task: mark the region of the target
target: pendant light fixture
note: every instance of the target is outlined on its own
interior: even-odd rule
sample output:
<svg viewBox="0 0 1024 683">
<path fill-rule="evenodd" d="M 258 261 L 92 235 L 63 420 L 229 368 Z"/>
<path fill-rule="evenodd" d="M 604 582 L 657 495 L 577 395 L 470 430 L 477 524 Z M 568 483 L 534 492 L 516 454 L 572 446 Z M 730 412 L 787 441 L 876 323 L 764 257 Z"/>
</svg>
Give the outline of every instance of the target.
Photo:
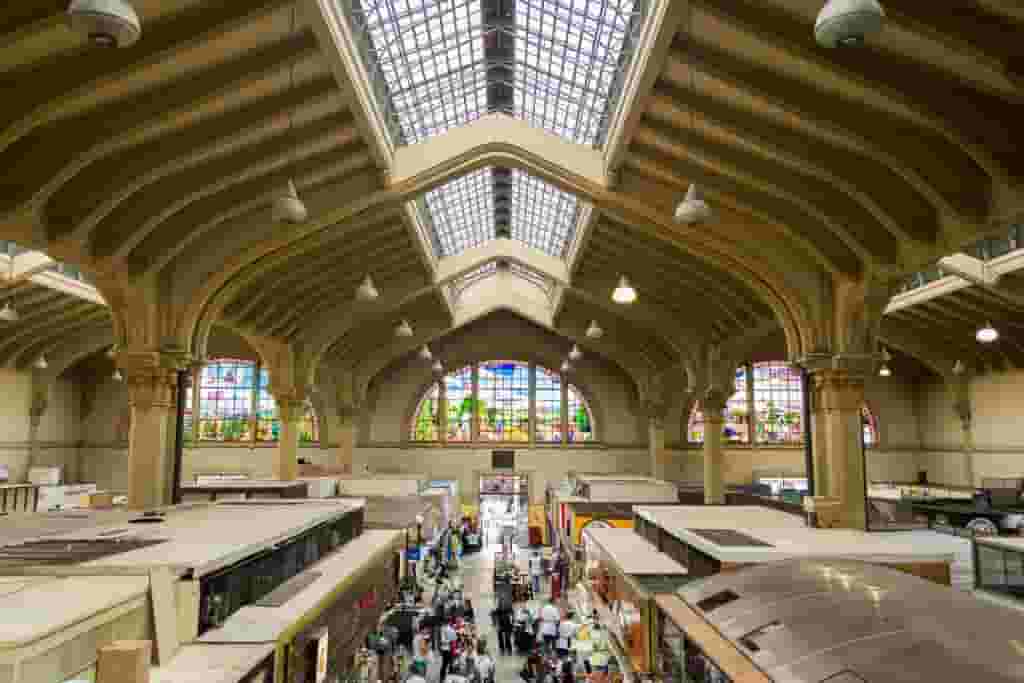
<svg viewBox="0 0 1024 683">
<path fill-rule="evenodd" d="M 422 360 L 429 361 L 433 358 L 432 352 L 428 346 L 425 343 L 421 348 L 419 352 L 419 356 Z"/>
<path fill-rule="evenodd" d="M 713 212 L 711 208 L 703 199 L 696 183 L 690 183 L 685 199 L 677 206 L 675 213 L 675 220 L 680 223 L 687 224 L 694 224 L 704 222 L 713 218 Z"/>
<path fill-rule="evenodd" d="M 106 352 L 107 358 L 112 359 L 116 358 L 117 352 L 117 345 L 115 344 L 109 347 Z"/>
<path fill-rule="evenodd" d="M 11 323 L 16 322 L 20 319 L 20 316 L 16 309 L 12 307 L 9 301 L 6 301 L 0 311 L 0 320 Z"/>
<path fill-rule="evenodd" d="M 954 375 L 958 376 L 962 376 L 966 371 L 966 366 L 962 361 L 958 359 L 954 364 L 952 371 Z"/>
<path fill-rule="evenodd" d="M 119 368 L 115 368 L 115 370 L 112 376 L 112 379 L 118 382 L 122 382 L 123 380 L 123 376 L 120 371 Z"/>
<path fill-rule="evenodd" d="M 359 286 L 356 291 L 356 298 L 361 301 L 366 302 L 372 302 L 379 298 L 379 292 L 375 286 L 370 275 L 367 275 Z"/>
<path fill-rule="evenodd" d="M 408 321 L 403 319 L 395 329 L 395 337 L 408 338 L 413 336 L 414 332 Z"/>
<path fill-rule="evenodd" d="M 579 349 L 578 345 L 574 344 L 568 355 L 569 360 L 574 362 L 579 361 L 583 356 L 583 352 Z"/>
<path fill-rule="evenodd" d="M 572 368 L 572 367 L 568 360 L 562 362 L 560 369 L 562 373 L 568 373 Z"/>
<path fill-rule="evenodd" d="M 299 224 L 305 222 L 308 217 L 308 211 L 304 203 L 298 196 L 294 181 L 290 177 L 281 193 L 273 200 L 272 217 L 277 222 Z M 288 122 L 287 135 L 290 148 L 288 166 L 294 166 L 294 153 L 295 141 L 293 131 L 293 112 L 291 107 L 288 111 Z M 290 65 L 289 76 L 289 95 L 294 94 L 295 66 L 294 62 Z M 290 36 L 295 33 L 296 15 L 296 8 L 293 2 L 291 10 Z"/>
<path fill-rule="evenodd" d="M 33 364 L 33 367 L 40 370 L 44 370 L 48 368 L 48 362 L 44 354 L 40 354 L 40 355 Z"/>
<path fill-rule="evenodd" d="M 818 14 L 814 29 L 815 37 L 818 44 L 826 48 L 847 47 L 855 47 L 863 44 L 867 36 L 878 33 L 882 28 L 885 17 L 885 11 L 877 0 L 829 0 Z"/>
<path fill-rule="evenodd" d="M 599 325 L 596 320 L 592 320 L 589 325 L 585 333 L 587 338 L 592 339 L 599 339 L 603 336 L 604 332 L 602 328 Z"/>
<path fill-rule="evenodd" d="M 976 340 L 981 343 L 987 344 L 995 342 L 999 337 L 998 331 L 992 326 L 991 322 L 986 322 L 985 325 L 978 329 L 976 333 Z"/>
<path fill-rule="evenodd" d="M 432 370 L 437 374 L 442 374 L 444 371 L 444 367 L 440 359 L 438 359 L 433 362 L 432 366 Z"/>
<path fill-rule="evenodd" d="M 133 6 L 124 0 L 72 0 L 66 11 L 71 28 L 87 37 L 92 44 L 98 47 L 128 47 L 136 43 L 141 36 L 141 23 Z"/>
<path fill-rule="evenodd" d="M 612 294 L 612 299 L 615 303 L 624 304 L 630 304 L 636 301 L 637 295 L 636 291 L 629 282 L 625 275 L 622 275 L 615 289 Z"/>
<path fill-rule="evenodd" d="M 887 349 L 883 348 L 882 351 L 882 359 L 883 361 L 878 374 L 882 377 L 891 377 L 892 372 L 888 364 L 891 359 L 891 356 Z"/>
</svg>

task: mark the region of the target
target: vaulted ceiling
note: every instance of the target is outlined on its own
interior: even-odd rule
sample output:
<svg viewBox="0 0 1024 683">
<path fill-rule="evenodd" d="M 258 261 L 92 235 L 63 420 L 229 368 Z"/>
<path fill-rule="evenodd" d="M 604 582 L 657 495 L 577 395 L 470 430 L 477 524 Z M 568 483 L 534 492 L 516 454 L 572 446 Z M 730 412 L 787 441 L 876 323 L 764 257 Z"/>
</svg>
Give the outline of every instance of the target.
<svg viewBox="0 0 1024 683">
<path fill-rule="evenodd" d="M 940 10 L 911 0 L 885 0 L 886 28 L 860 48 L 827 50 L 814 43 L 813 24 L 822 0 L 457 0 L 448 6 L 373 0 L 131 0 L 144 27 L 141 41 L 125 50 L 96 48 L 68 27 L 65 0 L 20 0 L 0 9 L 0 82 L 8 96 L 0 116 L 0 236 L 83 268 L 111 305 L 116 338 L 125 342 L 137 291 L 161 306 L 160 331 L 149 340 L 184 339 L 191 348 L 214 323 L 292 344 L 345 368 L 398 356 L 496 308 L 508 308 L 627 367 L 661 371 L 683 364 L 698 348 L 801 317 L 814 319 L 823 280 L 868 277 L 890 282 L 1024 218 L 1022 9 L 1010 1 L 952 0 Z M 974 292 L 889 315 L 882 335 L 924 337 L 970 350 L 973 326 L 984 317 L 1018 330 L 1023 307 L 1003 296 Z M 23 366 L 41 349 L 108 321 L 104 310 L 68 309 L 66 326 L 50 313 L 54 298 L 23 283 L 0 292 L 29 314 L 0 328 L 4 361 Z M 691 183 L 698 183 L 717 213 L 709 224 L 675 224 L 673 210 Z M 291 178 L 310 212 L 298 225 L 275 222 L 270 207 Z M 641 296 L 632 307 L 613 305 L 608 296 L 621 274 L 629 275 Z M 371 307 L 354 301 L 355 287 L 369 273 L 383 294 Z M 1010 340 L 998 353 L 1003 365 L 1024 365 L 1023 348 Z M 417 332 L 411 340 L 395 341 L 393 326 L 404 317 Z M 601 342 L 585 339 L 584 330 L 596 318 L 609 333 Z"/>
</svg>

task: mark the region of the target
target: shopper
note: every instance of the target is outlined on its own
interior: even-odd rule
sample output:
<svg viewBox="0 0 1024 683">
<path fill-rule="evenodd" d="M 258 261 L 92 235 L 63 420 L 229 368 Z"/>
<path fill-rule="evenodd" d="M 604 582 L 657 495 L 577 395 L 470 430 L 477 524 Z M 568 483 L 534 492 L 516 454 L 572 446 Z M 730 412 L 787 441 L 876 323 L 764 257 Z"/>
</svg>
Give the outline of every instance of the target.
<svg viewBox="0 0 1024 683">
<path fill-rule="evenodd" d="M 427 683 L 426 679 L 427 667 L 425 662 L 416 660 L 410 667 L 410 676 L 406 679 L 406 683 Z"/>
<path fill-rule="evenodd" d="M 477 653 L 473 660 L 473 667 L 475 674 L 475 679 L 476 683 L 494 683 L 495 675 L 495 663 L 493 659 L 487 651 L 486 640 L 481 640 L 478 644 L 478 648 Z"/>
<path fill-rule="evenodd" d="M 441 683 L 444 683 L 454 661 L 455 652 L 458 636 L 454 626 L 454 619 L 450 619 L 444 626 L 441 631 L 441 653 L 442 659 L 440 677 Z"/>
<path fill-rule="evenodd" d="M 466 598 L 463 605 L 462 614 L 464 620 L 470 623 L 475 623 L 475 612 L 470 599 Z"/>
<path fill-rule="evenodd" d="M 554 650 L 558 635 L 559 625 L 561 618 L 561 610 L 555 605 L 553 601 L 549 601 L 541 610 L 540 617 L 541 621 L 540 632 L 544 642 L 546 651 L 551 652 Z"/>
<path fill-rule="evenodd" d="M 494 621 L 494 625 L 498 633 L 500 654 L 513 654 L 513 650 L 512 637 L 514 625 L 513 610 L 512 606 L 506 603 L 500 603 L 493 613 Z"/>
<path fill-rule="evenodd" d="M 543 560 L 540 551 L 535 551 L 529 560 L 529 569 L 532 581 L 532 585 L 535 598 L 539 598 L 541 594 L 541 581 L 543 574 Z"/>
<path fill-rule="evenodd" d="M 578 627 L 574 620 L 574 615 L 571 611 L 559 622 L 558 637 L 556 644 L 556 649 L 560 657 L 567 657 L 571 648 L 572 640 L 575 636 Z"/>
</svg>

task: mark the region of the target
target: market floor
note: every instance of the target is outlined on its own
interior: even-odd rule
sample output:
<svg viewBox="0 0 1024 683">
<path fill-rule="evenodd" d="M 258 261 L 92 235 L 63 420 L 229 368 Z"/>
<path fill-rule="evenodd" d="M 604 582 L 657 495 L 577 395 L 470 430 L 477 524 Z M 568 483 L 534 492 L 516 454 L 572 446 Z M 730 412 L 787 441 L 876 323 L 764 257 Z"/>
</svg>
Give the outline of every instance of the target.
<svg viewBox="0 0 1024 683">
<path fill-rule="evenodd" d="M 489 652 L 496 662 L 496 683 L 516 683 L 521 681 L 519 674 L 524 665 L 524 657 L 513 655 L 499 655 L 498 650 L 498 637 L 490 616 L 491 611 L 495 608 L 495 599 L 493 585 L 494 557 L 500 546 L 489 546 L 476 553 L 466 556 L 461 560 L 460 569 L 463 585 L 464 595 L 472 601 L 479 634 L 486 637 Z M 527 556 L 525 551 L 519 551 L 519 558 L 524 569 Z M 436 681 L 439 671 L 433 672 L 434 676 L 432 681 Z"/>
</svg>

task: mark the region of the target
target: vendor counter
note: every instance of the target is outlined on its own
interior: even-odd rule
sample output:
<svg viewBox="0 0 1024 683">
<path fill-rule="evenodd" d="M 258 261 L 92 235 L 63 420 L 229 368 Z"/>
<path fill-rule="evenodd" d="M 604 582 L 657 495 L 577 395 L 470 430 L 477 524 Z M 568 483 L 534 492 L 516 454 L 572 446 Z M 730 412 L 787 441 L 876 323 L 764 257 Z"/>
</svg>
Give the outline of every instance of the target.
<svg viewBox="0 0 1024 683">
<path fill-rule="evenodd" d="M 691 577 L 704 577 L 749 566 L 798 558 L 821 557 L 854 559 L 889 566 L 944 585 L 951 584 L 951 566 L 959 545 L 957 539 L 937 533 L 927 535 L 915 534 L 912 541 L 899 532 L 872 533 L 843 529 L 820 529 L 807 527 L 801 519 L 781 511 L 755 506 L 673 506 L 669 507 L 637 507 L 637 531 L 659 549 L 686 567 Z"/>
</svg>

